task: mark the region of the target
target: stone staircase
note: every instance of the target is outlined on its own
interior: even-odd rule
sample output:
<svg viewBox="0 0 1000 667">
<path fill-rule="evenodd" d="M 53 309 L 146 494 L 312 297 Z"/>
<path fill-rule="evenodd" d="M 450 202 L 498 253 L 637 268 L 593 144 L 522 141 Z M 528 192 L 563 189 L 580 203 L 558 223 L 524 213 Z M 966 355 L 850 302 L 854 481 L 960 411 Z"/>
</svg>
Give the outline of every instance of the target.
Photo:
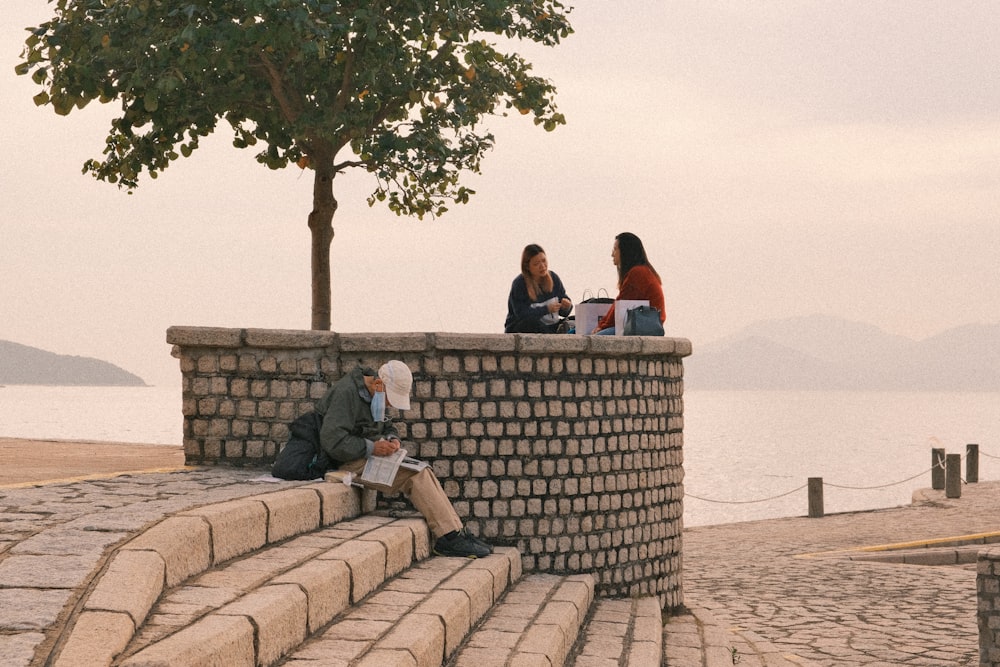
<svg viewBox="0 0 1000 667">
<path fill-rule="evenodd" d="M 113 551 L 73 612 L 47 663 L 56 667 L 115 666 L 127 667 L 244 666 L 286 665 L 300 667 L 535 667 L 621 665 L 652 667 L 668 664 L 663 655 L 663 622 L 656 598 L 594 600 L 595 580 L 592 575 L 522 574 L 520 552 L 500 546 L 491 557 L 475 560 L 431 556 L 431 539 L 423 519 L 377 516 L 366 512 L 374 507 L 374 494 L 341 483 L 311 483 L 170 515 Z"/>
</svg>

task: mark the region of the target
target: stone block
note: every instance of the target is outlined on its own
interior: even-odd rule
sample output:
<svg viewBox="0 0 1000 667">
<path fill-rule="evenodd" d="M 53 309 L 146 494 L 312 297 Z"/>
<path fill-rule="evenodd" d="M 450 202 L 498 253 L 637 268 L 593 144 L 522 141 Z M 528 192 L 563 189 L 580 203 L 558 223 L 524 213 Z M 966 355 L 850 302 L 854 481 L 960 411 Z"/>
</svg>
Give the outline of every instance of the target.
<svg viewBox="0 0 1000 667">
<path fill-rule="evenodd" d="M 516 337 L 508 334 L 471 334 L 449 333 L 434 333 L 434 342 L 436 349 L 441 350 L 458 351 L 471 350 L 491 352 L 513 352 L 516 348 Z"/>
<path fill-rule="evenodd" d="M 191 516 L 200 517 L 209 524 L 211 528 L 213 563 L 218 564 L 260 548 L 267 543 L 268 515 L 265 505 L 260 500 L 243 499 L 219 503 L 179 513 L 179 516 Z"/>
<path fill-rule="evenodd" d="M 369 513 L 374 512 L 377 508 L 377 503 L 378 493 L 373 489 L 364 488 L 360 491 L 361 495 L 361 509 L 362 513 Z"/>
<path fill-rule="evenodd" d="M 317 561 L 335 560 L 344 562 L 348 568 L 351 574 L 352 603 L 357 603 L 385 581 L 386 550 L 379 542 L 368 542 L 357 540 L 351 540 L 317 556 Z"/>
<path fill-rule="evenodd" d="M 663 628 L 661 607 L 657 597 L 646 597 L 635 601 L 635 619 L 633 627 L 633 642 L 650 642 L 660 646 L 662 642 Z M 629 664 L 646 664 L 641 662 L 633 662 Z M 660 664 L 658 662 L 648 664 Z"/>
<path fill-rule="evenodd" d="M 439 590 L 444 591 L 458 591 L 468 598 L 469 613 L 473 623 L 484 616 L 490 609 L 498 598 L 495 594 L 493 573 L 485 569 L 478 569 L 466 568 L 451 577 L 440 585 Z"/>
<path fill-rule="evenodd" d="M 306 489 L 311 489 L 318 495 L 321 505 L 321 525 L 330 526 L 344 520 L 356 517 L 361 513 L 361 490 L 343 483 L 344 473 L 337 471 L 326 472 L 325 482 L 300 487 Z"/>
<path fill-rule="evenodd" d="M 218 358 L 214 356 L 206 355 L 198 358 L 196 363 L 197 371 L 198 373 L 210 375 L 218 372 Z"/>
<path fill-rule="evenodd" d="M 121 667 L 176 667 L 181 664 L 190 667 L 213 667 L 221 665 L 228 667 L 256 667 L 254 644 L 254 629 L 247 617 L 216 614 L 211 614 L 174 634 L 138 652 L 121 663 Z"/>
<path fill-rule="evenodd" d="M 320 499 L 312 489 L 295 488 L 251 497 L 250 500 L 258 500 L 266 506 L 268 514 L 267 543 L 273 543 L 318 528 L 320 524 Z"/>
<path fill-rule="evenodd" d="M 395 522 L 395 525 L 405 527 L 410 531 L 413 542 L 413 559 L 416 561 L 421 561 L 427 558 L 431 555 L 431 536 L 426 521 L 422 519 L 413 518 L 411 519 L 402 519 Z"/>
<path fill-rule="evenodd" d="M 411 614 L 403 617 L 383 640 L 379 642 L 378 648 L 392 650 L 405 650 L 411 653 L 416 660 L 416 665 L 431 667 L 443 664 L 445 660 L 445 628 L 443 622 L 437 616 L 425 614 Z"/>
<path fill-rule="evenodd" d="M 564 634 L 563 624 L 558 625 L 535 623 L 526 630 L 511 664 L 523 666 L 532 665 L 563 665 L 565 658 L 571 645 L 571 639 Z M 531 662 L 532 658 L 538 662 Z M 544 660 L 538 659 L 544 656 Z"/>
<path fill-rule="evenodd" d="M 413 561 L 413 543 L 412 534 L 409 527 L 390 525 L 375 530 L 360 536 L 359 540 L 379 542 L 386 551 L 385 574 L 387 578 L 398 574 L 409 567 Z"/>
<path fill-rule="evenodd" d="M 184 347 L 216 347 L 235 348 L 241 346 L 244 333 L 242 329 L 237 329 L 210 327 L 173 326 L 167 329 L 166 338 L 167 343 Z"/>
<path fill-rule="evenodd" d="M 307 632 L 307 602 L 305 593 L 299 586 L 290 584 L 275 584 L 258 589 L 219 610 L 217 614 L 221 616 L 242 616 L 251 619 L 257 630 L 257 664 L 262 665 L 271 665 L 305 640 Z"/>
<path fill-rule="evenodd" d="M 351 585 L 350 572 L 346 564 L 342 561 L 312 560 L 271 580 L 275 584 L 294 584 L 299 586 L 306 592 L 308 614 L 307 619 L 309 633 L 314 633 L 350 605 L 350 589 Z"/>
<path fill-rule="evenodd" d="M 427 614 L 435 617 L 444 625 L 444 656 L 450 656 L 464 640 L 472 625 L 480 617 L 473 617 L 470 602 L 470 598 L 464 591 L 456 590 L 438 590 L 428 599 L 410 613 L 417 615 Z"/>
<path fill-rule="evenodd" d="M 205 571 L 211 564 L 211 550 L 209 526 L 202 518 L 174 516 L 166 519 L 150 528 L 123 546 L 120 551 L 152 551 L 158 553 L 164 562 L 166 587 L 172 587 L 184 581 L 195 574 Z"/>
<path fill-rule="evenodd" d="M 599 375 L 604 375 L 606 371 L 602 371 L 600 367 L 606 367 L 606 360 L 602 357 L 609 356 L 635 356 L 641 352 L 643 342 L 642 337 L 628 336 L 584 336 L 588 343 L 587 351 L 599 356 L 595 361 L 595 372 Z"/>
<path fill-rule="evenodd" d="M 354 667 L 423 667 L 409 651 L 404 648 L 394 650 L 386 649 L 377 649 L 366 654 Z"/>
<path fill-rule="evenodd" d="M 515 334 L 518 352 L 537 354 L 553 353 L 560 354 L 577 354 L 585 352 L 588 348 L 588 336 L 568 336 L 562 335 L 558 336 L 537 334 Z"/>
<path fill-rule="evenodd" d="M 116 553 L 84 604 L 84 610 L 114 612 L 127 614 L 136 628 L 141 626 L 150 610 L 163 592 L 165 583 L 165 563 L 161 555 L 153 551 L 124 550 Z"/>
<path fill-rule="evenodd" d="M 288 330 L 249 328 L 245 330 L 244 339 L 247 346 L 268 349 L 289 349 L 336 348 L 339 335 L 331 331 L 311 330 Z"/>
<path fill-rule="evenodd" d="M 82 665 L 111 665 L 113 661 L 126 647 L 131 640 L 135 631 L 132 619 L 126 614 L 112 612 L 86 611 L 79 615 L 68 639 L 53 663 L 54 667 L 78 667 Z"/>
<path fill-rule="evenodd" d="M 405 352 L 421 352 L 431 349 L 428 340 L 428 334 L 422 333 L 361 333 L 357 334 L 340 334 L 339 342 L 341 351 L 348 352 L 386 352 L 385 359 L 398 358 L 398 353 Z"/>
</svg>

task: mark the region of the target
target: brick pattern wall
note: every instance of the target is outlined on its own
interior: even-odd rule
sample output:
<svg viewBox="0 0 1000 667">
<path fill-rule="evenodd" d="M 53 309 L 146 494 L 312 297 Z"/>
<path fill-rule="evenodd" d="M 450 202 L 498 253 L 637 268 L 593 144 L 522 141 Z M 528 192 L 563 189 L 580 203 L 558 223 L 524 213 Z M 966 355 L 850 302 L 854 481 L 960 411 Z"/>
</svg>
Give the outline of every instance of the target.
<svg viewBox="0 0 1000 667">
<path fill-rule="evenodd" d="M 171 327 L 167 336 L 183 372 L 184 453 L 189 464 L 269 465 L 288 436 L 288 423 L 313 406 L 333 382 L 358 364 L 376 368 L 392 357 L 404 361 L 415 374 L 412 406 L 397 423 L 407 450 L 430 462 L 461 517 L 492 542 L 520 547 L 526 570 L 570 573 L 591 572 L 599 575 L 599 596 L 657 595 L 666 610 L 683 604 L 681 580 L 683 376 L 682 360 L 692 349 L 684 339 L 579 336 L 436 334 L 338 334 L 331 332 Z"/>
<path fill-rule="evenodd" d="M 981 667 L 1000 667 L 1000 547 L 980 551 L 978 555 L 977 570 L 977 620 L 978 624 Z"/>
</svg>

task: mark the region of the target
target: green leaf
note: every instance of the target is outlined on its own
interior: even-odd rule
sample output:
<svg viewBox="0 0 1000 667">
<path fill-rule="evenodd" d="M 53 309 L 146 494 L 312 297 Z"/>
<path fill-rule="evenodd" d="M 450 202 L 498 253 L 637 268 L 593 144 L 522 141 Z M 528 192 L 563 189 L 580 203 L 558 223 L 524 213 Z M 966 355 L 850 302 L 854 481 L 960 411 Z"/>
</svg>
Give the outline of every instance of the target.
<svg viewBox="0 0 1000 667">
<path fill-rule="evenodd" d="M 230 124 L 235 148 L 257 147 L 255 160 L 275 170 L 294 164 L 305 146 L 322 148 L 324 162 L 362 167 L 377 184 L 370 199 L 403 216 L 443 214 L 452 202 L 466 203 L 472 191 L 461 187 L 460 175 L 477 171 L 494 142 L 484 128 L 514 102 L 548 132 L 566 121 L 554 108 L 555 88 L 518 54 L 516 40 L 552 46 L 568 28 L 567 11 L 560 0 L 455 0 L 393 3 L 389 14 L 378 3 L 323 0 L 51 0 L 53 19 L 32 30 L 14 72 L 33 76 L 37 105 L 50 104 L 61 115 L 92 100 L 115 101 L 121 109 L 109 128 L 103 160 L 91 163 L 88 173 L 131 190 L 140 176 L 161 173 L 175 158 L 193 156 L 198 138 L 212 134 L 220 121 Z"/>
<path fill-rule="evenodd" d="M 65 96 L 61 96 L 56 98 L 52 98 L 51 102 L 56 113 L 63 116 L 67 115 L 72 111 L 74 104 L 74 100 Z"/>
</svg>

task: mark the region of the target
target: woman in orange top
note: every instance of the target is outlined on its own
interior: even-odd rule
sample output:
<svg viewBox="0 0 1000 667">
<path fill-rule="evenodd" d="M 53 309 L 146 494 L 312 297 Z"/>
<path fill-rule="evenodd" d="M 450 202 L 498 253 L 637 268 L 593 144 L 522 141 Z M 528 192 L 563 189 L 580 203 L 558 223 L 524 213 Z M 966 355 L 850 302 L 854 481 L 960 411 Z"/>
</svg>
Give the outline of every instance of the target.
<svg viewBox="0 0 1000 667">
<path fill-rule="evenodd" d="M 616 236 L 612 254 L 612 258 L 618 272 L 618 284 L 619 292 L 615 300 L 648 300 L 651 307 L 659 309 L 661 322 L 665 321 L 665 313 L 664 298 L 660 276 L 649 262 L 641 240 L 635 234 L 624 232 Z M 613 305 L 599 321 L 596 327 L 591 333 L 602 335 L 615 335 L 615 309 Z"/>
</svg>

